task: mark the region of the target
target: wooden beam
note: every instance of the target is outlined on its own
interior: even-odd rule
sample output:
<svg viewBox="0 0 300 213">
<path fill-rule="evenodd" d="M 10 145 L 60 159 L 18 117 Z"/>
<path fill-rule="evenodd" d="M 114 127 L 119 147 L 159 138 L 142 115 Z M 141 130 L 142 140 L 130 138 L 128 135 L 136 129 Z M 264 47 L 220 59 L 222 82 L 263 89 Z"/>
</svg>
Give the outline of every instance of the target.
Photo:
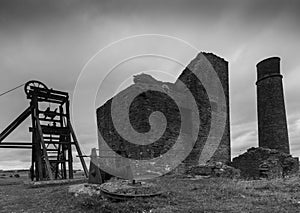
<svg viewBox="0 0 300 213">
<path fill-rule="evenodd" d="M 38 101 L 41 102 L 45 102 L 50 103 L 48 102 L 58 104 L 62 104 L 65 102 L 60 101 L 47 99 L 43 98 L 38 98 Z"/>
<path fill-rule="evenodd" d="M 43 150 L 43 152 L 44 156 L 47 169 L 50 180 L 53 180 L 53 175 L 51 170 L 51 166 L 48 158 L 47 149 L 44 142 L 42 129 L 40 123 L 40 122 L 37 115 L 35 115 L 36 122 L 38 130 L 40 140 Z"/>
<path fill-rule="evenodd" d="M 82 157 L 82 153 L 77 139 L 74 131 L 70 121 L 68 121 L 68 124 L 70 128 L 72 137 L 75 144 L 76 149 L 78 153 L 78 155 L 80 159 L 81 163 L 85 173 L 86 177 L 88 177 L 88 170 L 86 165 L 85 162 L 84 158 Z"/>
<path fill-rule="evenodd" d="M 33 147 L 32 152 L 33 160 L 32 162 L 35 167 L 35 173 L 36 181 L 43 180 L 44 180 L 43 171 L 43 169 L 40 143 L 38 139 L 38 131 L 36 127 L 36 121 L 35 117 L 37 116 L 36 110 L 38 110 L 38 102 L 36 96 L 33 96 L 31 101 L 30 104 L 32 107 L 31 113 L 32 125 L 32 129 L 34 129 L 34 131 L 32 131 L 32 139 Z"/>
<path fill-rule="evenodd" d="M 69 145 L 68 146 L 68 160 L 69 174 L 69 178 L 73 179 L 73 163 L 72 152 L 72 148 L 71 144 Z M 67 100 L 66 103 L 65 107 L 66 119 L 67 122 L 65 123 L 69 131 L 69 135 L 67 136 L 66 137 L 67 141 L 71 141 L 71 133 L 70 135 L 71 130 L 69 124 L 68 126 L 70 119 L 69 104 L 69 100 Z"/>
<path fill-rule="evenodd" d="M 25 111 L 18 116 L 7 128 L 2 131 L 4 132 L 1 132 L 0 137 L 0 143 L 15 129 L 31 114 L 31 106 L 29 106 Z"/>
<path fill-rule="evenodd" d="M 1 143 L 0 148 L 4 148 L 17 149 L 32 149 L 32 146 L 16 146 L 18 145 L 13 146 L 9 145 L 11 146 L 3 146 Z"/>
<path fill-rule="evenodd" d="M 46 99 L 44 100 L 47 101 L 47 102 L 52 100 L 57 101 L 61 102 L 59 103 L 63 103 L 69 98 L 63 95 L 55 94 L 44 92 L 39 89 L 40 90 L 33 91 L 29 91 L 29 97 L 35 95 L 36 95 L 36 96 L 39 102 L 41 98 L 42 99 Z"/>
<path fill-rule="evenodd" d="M 57 160 L 61 159 L 59 158 L 62 157 L 64 159 L 66 159 L 66 153 L 64 149 L 64 145 L 63 147 L 62 144 L 60 144 L 58 145 L 59 153 L 57 156 Z M 66 162 L 62 163 L 61 164 L 61 175 L 62 179 L 66 179 L 67 177 Z M 63 123 L 64 118 L 63 116 L 59 116 L 60 124 L 61 127 L 65 126 L 64 125 L 64 121 Z M 64 110 L 63 105 L 60 105 L 59 108 L 59 113 L 64 114 Z M 59 168 L 57 166 L 56 170 L 57 168 L 56 173 L 57 176 L 59 172 Z M 65 138 L 61 136 L 60 137 L 60 141 Z M 63 156 L 60 156 L 61 155 Z"/>
<path fill-rule="evenodd" d="M 33 142 L 7 142 L 5 141 L 1 143 L 0 146 L 3 145 L 30 145 L 31 147 L 32 143 Z"/>
<path fill-rule="evenodd" d="M 66 92 L 61 91 L 52 89 L 53 88 L 49 89 L 37 87 L 33 87 L 32 91 L 33 90 L 36 90 L 47 93 L 56 94 L 63 95 L 68 97 L 68 93 Z"/>
</svg>

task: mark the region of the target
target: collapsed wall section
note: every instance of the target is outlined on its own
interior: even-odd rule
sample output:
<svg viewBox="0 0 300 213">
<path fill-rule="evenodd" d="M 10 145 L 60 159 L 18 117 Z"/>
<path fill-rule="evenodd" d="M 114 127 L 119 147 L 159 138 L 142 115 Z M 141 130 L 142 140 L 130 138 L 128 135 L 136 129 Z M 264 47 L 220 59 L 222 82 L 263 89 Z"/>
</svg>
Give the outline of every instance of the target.
<svg viewBox="0 0 300 213">
<path fill-rule="evenodd" d="M 207 150 L 204 152 L 214 152 L 210 161 L 218 161 L 224 163 L 229 163 L 231 151 L 230 148 L 230 127 L 229 94 L 229 85 L 228 62 L 221 58 L 211 53 L 200 53 L 187 67 L 182 73 L 175 84 L 179 84 L 179 81 L 183 82 L 187 85 L 194 96 L 197 103 L 199 112 L 201 127 L 198 134 L 198 138 L 192 152 L 186 161 L 189 164 L 207 164 L 201 157 L 204 146 L 207 143 L 211 143 L 211 150 Z M 212 117 L 212 113 L 214 113 L 216 120 L 217 128 L 222 129 L 225 116 L 225 127 L 221 141 L 213 134 L 209 135 L 211 129 Z M 209 78 L 210 74 L 206 72 L 207 68 L 202 65 L 207 63 L 202 61 L 207 59 L 214 71 L 217 75 L 222 85 L 222 91 L 218 91 L 217 82 L 213 79 Z M 203 84 L 199 79 L 203 79 L 209 83 L 216 91 L 211 99 L 209 99 L 206 89 Z M 225 104 L 221 105 L 220 98 L 223 94 L 225 97 Z M 215 150 L 214 142 L 217 144 L 217 149 Z M 199 77 L 200 74 L 205 76 Z"/>
</svg>

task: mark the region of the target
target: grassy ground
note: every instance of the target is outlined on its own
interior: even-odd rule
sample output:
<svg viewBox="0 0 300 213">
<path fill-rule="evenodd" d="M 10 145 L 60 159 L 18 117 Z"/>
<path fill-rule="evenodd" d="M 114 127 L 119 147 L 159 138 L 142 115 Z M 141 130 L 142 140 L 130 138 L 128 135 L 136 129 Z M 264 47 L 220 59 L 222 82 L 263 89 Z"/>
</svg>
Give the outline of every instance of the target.
<svg viewBox="0 0 300 213">
<path fill-rule="evenodd" d="M 22 178 L 14 181 L 10 180 L 11 185 L 7 185 L 8 179 L 0 178 L 0 212 L 106 212 L 121 213 L 125 212 L 164 213 L 182 212 L 186 213 L 191 212 L 287 212 L 300 212 L 300 177 L 295 177 L 283 180 L 261 181 L 248 181 L 224 179 L 215 179 L 183 180 L 183 179 L 163 177 L 152 181 L 162 186 L 167 191 L 162 196 L 154 198 L 144 199 L 139 199 L 123 202 L 113 202 L 105 200 L 100 197 L 87 197 L 81 196 L 75 197 L 68 193 L 68 186 L 57 186 L 38 188 L 29 188 L 22 184 Z"/>
</svg>

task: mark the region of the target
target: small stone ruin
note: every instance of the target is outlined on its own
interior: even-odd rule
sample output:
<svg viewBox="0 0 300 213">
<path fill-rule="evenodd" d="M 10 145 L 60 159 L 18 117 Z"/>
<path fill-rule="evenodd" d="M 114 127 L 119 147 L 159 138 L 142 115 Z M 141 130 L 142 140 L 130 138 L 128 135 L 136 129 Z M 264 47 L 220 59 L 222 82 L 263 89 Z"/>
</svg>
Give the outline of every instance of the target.
<svg viewBox="0 0 300 213">
<path fill-rule="evenodd" d="M 299 159 L 281 151 L 274 149 L 259 147 L 255 148 L 253 147 L 248 149 L 245 153 L 233 159 L 232 164 L 233 167 L 240 169 L 241 173 L 240 174 L 242 178 L 249 179 L 258 179 L 265 178 L 270 179 L 287 177 L 292 175 L 298 173 L 299 167 Z"/>
</svg>

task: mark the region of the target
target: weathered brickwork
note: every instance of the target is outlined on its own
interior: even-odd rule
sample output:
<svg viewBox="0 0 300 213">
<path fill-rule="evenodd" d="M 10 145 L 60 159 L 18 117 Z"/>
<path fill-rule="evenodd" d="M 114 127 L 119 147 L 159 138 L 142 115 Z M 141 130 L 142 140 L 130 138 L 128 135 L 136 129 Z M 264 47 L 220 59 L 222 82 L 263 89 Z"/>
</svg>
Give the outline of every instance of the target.
<svg viewBox="0 0 300 213">
<path fill-rule="evenodd" d="M 225 163 L 230 163 L 230 139 L 229 116 L 229 97 L 228 74 L 228 62 L 221 58 L 210 53 L 203 53 L 215 70 L 221 82 L 225 96 L 226 104 L 223 106 L 218 105 L 218 93 L 210 101 L 204 87 L 194 74 L 190 71 L 190 67 L 196 68 L 197 72 L 201 72 L 201 67 L 197 66 L 198 55 L 182 73 L 174 84 L 155 80 L 152 76 L 142 75 L 134 77 L 135 83 L 119 93 L 113 98 L 119 102 L 113 106 L 114 110 L 118 114 L 114 117 L 120 121 L 125 119 L 128 114 L 124 113 L 124 105 L 130 105 L 129 112 L 130 125 L 125 125 L 121 128 L 123 133 L 128 134 L 123 137 L 117 132 L 111 117 L 112 98 L 103 105 L 97 109 L 97 122 L 99 131 L 107 144 L 121 155 L 133 159 L 150 159 L 163 154 L 169 150 L 174 144 L 176 140 L 181 140 L 184 148 L 184 144 L 188 144 L 192 133 L 197 131 L 195 118 L 199 112 L 200 126 L 198 133 L 198 137 L 190 155 L 185 159 L 185 164 L 190 165 L 197 165 L 204 162 L 200 162 L 200 155 L 204 145 L 209 136 L 212 111 L 216 114 L 216 120 L 225 117 L 226 123 L 224 133 L 220 143 L 216 150 L 212 149 L 213 155 L 211 161 L 217 161 Z M 194 96 L 198 108 L 198 112 L 194 112 L 186 101 L 186 92 L 180 86 L 179 81 L 183 82 L 188 88 Z M 134 138 L 134 140 L 139 141 L 139 135 L 130 134 L 132 127 L 136 132 L 143 133 L 147 133 L 151 128 L 151 124 L 157 132 L 153 132 L 147 136 L 143 135 L 144 146 L 132 143 L 124 138 Z M 160 111 L 165 117 L 167 125 L 163 134 L 159 139 L 155 140 L 154 136 L 158 134 L 160 129 L 164 128 L 161 124 L 165 122 L 161 116 L 155 115 L 154 111 Z M 180 103 L 176 103 L 167 94 L 176 98 Z M 182 133 L 179 138 L 179 132 L 182 127 Z M 148 143 L 154 139 L 155 143 Z M 213 133 L 210 139 L 214 139 Z M 180 117 L 183 112 L 183 118 Z"/>
<path fill-rule="evenodd" d="M 268 58 L 262 61 L 257 64 L 257 102 L 258 122 L 258 126 L 259 146 L 268 148 L 272 149 L 276 149 L 289 154 L 290 153 L 285 107 L 282 80 L 282 76 L 280 73 L 280 58 L 276 57 L 271 57 L 273 58 Z"/>
</svg>

